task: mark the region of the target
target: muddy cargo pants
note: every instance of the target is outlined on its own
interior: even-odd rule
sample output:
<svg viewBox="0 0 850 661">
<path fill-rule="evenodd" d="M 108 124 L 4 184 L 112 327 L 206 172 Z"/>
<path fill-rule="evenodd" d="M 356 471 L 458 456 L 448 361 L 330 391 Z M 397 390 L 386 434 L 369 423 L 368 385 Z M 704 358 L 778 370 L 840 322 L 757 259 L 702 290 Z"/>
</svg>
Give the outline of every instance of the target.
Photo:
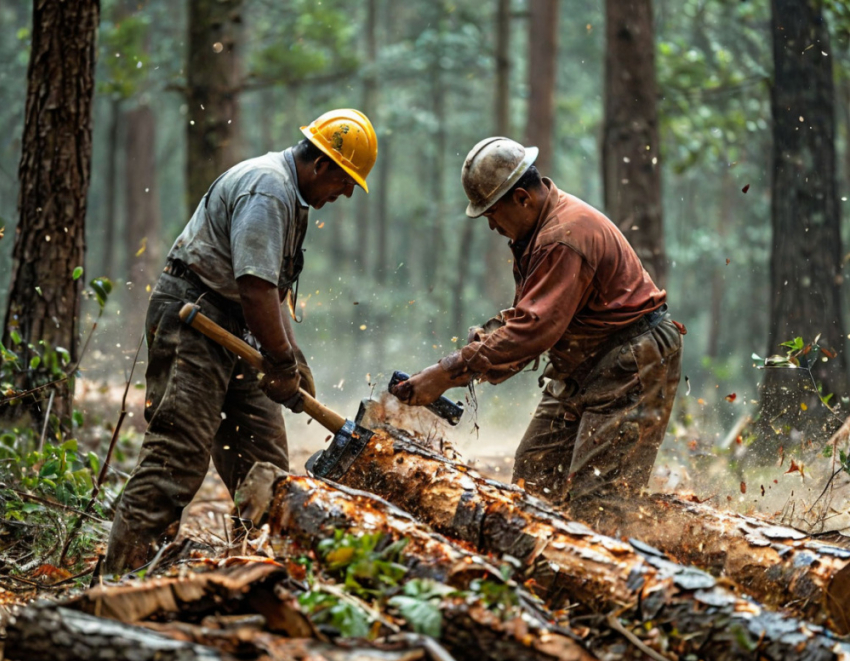
<svg viewBox="0 0 850 661">
<path fill-rule="evenodd" d="M 138 462 L 125 488 L 115 515 L 103 572 L 110 574 L 122 573 L 150 561 L 164 532 L 180 519 L 181 513 L 201 486 L 211 460 L 232 494 L 255 462 L 266 461 L 288 470 L 288 451 L 282 409 L 259 390 L 258 372 L 240 359 L 179 319 L 178 312 L 186 302 L 195 302 L 202 292 L 191 282 L 163 272 L 152 295 L 146 316 L 147 363 L 145 417 L 148 424 Z M 206 295 L 199 301 L 202 312 L 228 331 L 240 336 L 245 325 L 239 307 Z"/>
<path fill-rule="evenodd" d="M 678 328 L 668 319 L 652 329 L 606 352 L 579 383 L 571 379 L 550 381 L 545 387 L 543 397 L 516 452 L 513 481 L 522 480 L 530 493 L 559 505 L 568 505 L 574 516 L 591 521 L 599 507 L 616 507 L 617 502 L 639 492 L 648 483 L 656 456 L 665 434 L 680 377 L 682 341 Z"/>
</svg>

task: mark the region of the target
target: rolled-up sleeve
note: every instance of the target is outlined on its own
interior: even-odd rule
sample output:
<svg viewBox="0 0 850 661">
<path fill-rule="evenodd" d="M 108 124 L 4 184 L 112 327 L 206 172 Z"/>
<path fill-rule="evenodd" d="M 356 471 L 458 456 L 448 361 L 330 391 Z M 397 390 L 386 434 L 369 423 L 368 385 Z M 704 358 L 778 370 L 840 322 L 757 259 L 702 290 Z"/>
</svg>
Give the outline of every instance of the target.
<svg viewBox="0 0 850 661">
<path fill-rule="evenodd" d="M 532 257 L 533 265 L 521 287 L 515 307 L 504 312 L 505 325 L 486 336 L 483 341 L 470 343 L 460 351 L 460 358 L 467 371 L 480 375 L 480 379 L 496 383 L 506 379 L 556 344 L 563 335 L 577 311 L 594 277 L 593 271 L 583 256 L 567 245 L 557 243 L 545 247 Z"/>
</svg>

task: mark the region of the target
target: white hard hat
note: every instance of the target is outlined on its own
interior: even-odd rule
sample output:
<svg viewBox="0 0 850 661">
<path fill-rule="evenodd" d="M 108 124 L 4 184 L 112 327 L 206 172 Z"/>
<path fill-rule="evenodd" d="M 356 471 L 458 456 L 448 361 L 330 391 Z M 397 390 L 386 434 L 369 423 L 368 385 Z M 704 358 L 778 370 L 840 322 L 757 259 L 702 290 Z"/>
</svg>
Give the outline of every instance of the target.
<svg viewBox="0 0 850 661">
<path fill-rule="evenodd" d="M 469 202 L 465 215 L 474 218 L 480 216 L 497 201 L 518 181 L 537 158 L 539 150 L 535 147 L 525 147 L 514 141 L 504 137 L 491 137 L 478 142 L 467 155 L 462 168 L 462 184 Z"/>
</svg>

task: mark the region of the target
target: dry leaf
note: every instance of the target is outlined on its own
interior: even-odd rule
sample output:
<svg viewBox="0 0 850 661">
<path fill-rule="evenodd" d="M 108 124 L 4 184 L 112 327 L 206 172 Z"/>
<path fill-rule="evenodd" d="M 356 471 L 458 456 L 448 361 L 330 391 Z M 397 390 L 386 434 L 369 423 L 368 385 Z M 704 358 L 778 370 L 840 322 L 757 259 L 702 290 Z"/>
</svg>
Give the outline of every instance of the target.
<svg viewBox="0 0 850 661">
<path fill-rule="evenodd" d="M 741 481 L 740 484 L 740 490 L 742 494 L 746 494 L 747 490 L 747 485 L 745 481 Z"/>
<path fill-rule="evenodd" d="M 725 397 L 726 401 L 731 403 L 735 401 L 737 396 L 736 393 L 731 393 Z"/>
<path fill-rule="evenodd" d="M 747 193 L 750 187 L 749 183 L 742 188 L 742 192 L 745 194 Z"/>
</svg>

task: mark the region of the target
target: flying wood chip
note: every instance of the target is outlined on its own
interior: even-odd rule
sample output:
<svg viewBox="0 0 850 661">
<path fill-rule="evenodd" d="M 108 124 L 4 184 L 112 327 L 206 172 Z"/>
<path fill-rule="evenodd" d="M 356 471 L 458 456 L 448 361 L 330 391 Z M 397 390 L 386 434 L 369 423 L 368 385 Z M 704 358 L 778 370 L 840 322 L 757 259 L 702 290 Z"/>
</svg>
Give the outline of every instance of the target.
<svg viewBox="0 0 850 661">
<path fill-rule="evenodd" d="M 736 393 L 731 393 L 725 397 L 726 401 L 730 402 L 731 403 L 735 401 L 737 396 Z"/>
<path fill-rule="evenodd" d="M 837 354 L 834 352 L 828 349 L 821 347 L 820 349 L 823 354 L 828 358 L 831 359 L 835 358 Z"/>
<path fill-rule="evenodd" d="M 747 485 L 745 481 L 741 481 L 740 484 L 740 490 L 742 494 L 746 494 L 747 492 Z"/>
<path fill-rule="evenodd" d="M 792 458 L 790 468 L 784 473 L 787 474 L 795 472 L 800 472 L 801 477 L 805 477 L 804 472 L 804 464 L 797 464 Z"/>
<path fill-rule="evenodd" d="M 742 188 L 742 192 L 745 194 L 747 193 L 750 187 L 749 183 Z"/>
</svg>

